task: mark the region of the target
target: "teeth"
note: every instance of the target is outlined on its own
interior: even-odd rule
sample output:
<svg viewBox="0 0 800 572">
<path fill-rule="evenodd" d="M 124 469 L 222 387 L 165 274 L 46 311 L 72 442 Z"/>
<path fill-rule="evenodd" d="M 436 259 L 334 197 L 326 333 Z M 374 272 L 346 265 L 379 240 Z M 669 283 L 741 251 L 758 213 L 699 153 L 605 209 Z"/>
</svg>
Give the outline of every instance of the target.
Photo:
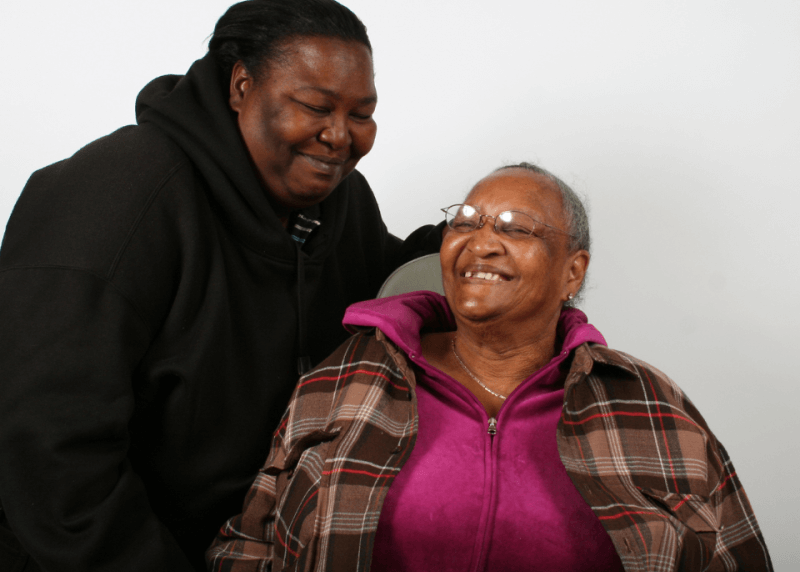
<svg viewBox="0 0 800 572">
<path fill-rule="evenodd" d="M 476 278 L 480 279 L 494 281 L 498 281 L 502 279 L 498 274 L 483 272 L 476 272 L 466 271 L 465 274 L 465 278 Z"/>
</svg>

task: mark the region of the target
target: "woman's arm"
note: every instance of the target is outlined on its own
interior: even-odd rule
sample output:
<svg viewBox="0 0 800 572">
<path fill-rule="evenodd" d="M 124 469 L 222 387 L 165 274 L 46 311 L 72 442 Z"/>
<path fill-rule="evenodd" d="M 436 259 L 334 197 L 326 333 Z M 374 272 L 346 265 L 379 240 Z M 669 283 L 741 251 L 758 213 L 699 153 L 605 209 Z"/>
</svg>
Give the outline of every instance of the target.
<svg viewBox="0 0 800 572">
<path fill-rule="evenodd" d="M 659 568 L 681 570 L 769 571 L 773 569 L 768 551 L 750 504 L 727 454 L 693 404 L 668 377 L 648 364 L 623 353 L 600 346 L 584 345 L 577 349 L 565 387 L 565 408 L 559 427 L 559 450 L 570 478 L 607 530 L 624 564 L 647 569 Z"/>
<path fill-rule="evenodd" d="M 286 468 L 289 461 L 284 446 L 285 432 L 294 400 L 290 404 L 273 438 L 269 456 L 250 488 L 245 498 L 242 513 L 231 518 L 224 524 L 206 553 L 206 562 L 209 570 L 216 572 L 238 572 L 253 571 L 264 572 L 272 569 L 272 563 L 275 555 L 274 546 L 276 540 L 275 521 L 277 490 L 281 484 L 285 485 L 287 478 Z"/>
<path fill-rule="evenodd" d="M 144 485 L 127 458 L 130 441 L 128 428 L 134 406 L 131 374 L 151 336 L 128 302 L 105 281 L 86 271 L 65 268 L 31 267 L 0 270 L 0 457 L 0 491 L 5 517 L 20 543 L 42 570 L 191 570 L 191 566 L 174 539 L 152 511 Z M 0 562 L 5 550 L 0 543 Z"/>
<path fill-rule="evenodd" d="M 274 523 L 276 502 L 276 477 L 265 473 L 261 470 L 246 496 L 242 513 L 232 518 L 224 524 L 206 554 L 206 559 L 209 570 L 220 572 L 268 571 L 272 569 L 274 539 Z"/>
<path fill-rule="evenodd" d="M 751 505 L 727 453 L 721 443 L 715 442 L 716 457 L 721 463 L 721 471 L 719 482 L 712 483 L 713 491 L 710 497 L 713 513 L 717 515 L 717 540 L 708 570 L 735 570 L 753 572 L 765 571 L 771 572 L 773 568 L 771 559 Z"/>
</svg>

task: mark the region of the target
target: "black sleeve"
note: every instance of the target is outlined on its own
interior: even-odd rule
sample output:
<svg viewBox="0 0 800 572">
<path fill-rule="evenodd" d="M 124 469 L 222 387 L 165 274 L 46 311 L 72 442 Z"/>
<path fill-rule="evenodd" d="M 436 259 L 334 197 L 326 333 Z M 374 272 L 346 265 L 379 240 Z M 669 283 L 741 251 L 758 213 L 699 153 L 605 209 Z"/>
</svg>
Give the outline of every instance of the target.
<svg viewBox="0 0 800 572">
<path fill-rule="evenodd" d="M 391 234 L 390 238 L 396 241 L 396 251 L 394 261 L 393 269 L 413 259 L 429 254 L 438 253 L 441 247 L 442 239 L 442 235 L 445 223 L 444 221 L 436 225 L 425 225 L 415 230 L 402 242 Z"/>
<path fill-rule="evenodd" d="M 149 344 L 151 333 L 128 300 L 107 281 L 85 270 L 43 266 L 0 269 L 0 495 L 5 519 L 19 542 L 43 571 L 175 571 L 192 569 L 175 540 L 152 512 L 144 486 L 130 466 L 128 425 L 134 409 L 132 378 L 134 368 Z M 0 562 L 14 557 L 12 542 L 0 543 Z"/>
</svg>

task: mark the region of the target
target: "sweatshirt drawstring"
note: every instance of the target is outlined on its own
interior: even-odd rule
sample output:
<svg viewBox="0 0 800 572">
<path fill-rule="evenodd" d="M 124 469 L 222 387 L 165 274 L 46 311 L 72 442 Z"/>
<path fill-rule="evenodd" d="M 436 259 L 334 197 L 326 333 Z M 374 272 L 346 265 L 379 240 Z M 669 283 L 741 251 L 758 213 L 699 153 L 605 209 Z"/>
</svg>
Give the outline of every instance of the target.
<svg viewBox="0 0 800 572">
<path fill-rule="evenodd" d="M 307 345 L 306 332 L 306 327 L 305 302 L 303 293 L 305 280 L 304 263 L 304 259 L 301 247 L 301 243 L 295 242 L 297 258 L 297 281 L 296 285 L 297 301 L 297 365 L 298 375 L 303 375 L 311 369 L 311 361 Z"/>
</svg>

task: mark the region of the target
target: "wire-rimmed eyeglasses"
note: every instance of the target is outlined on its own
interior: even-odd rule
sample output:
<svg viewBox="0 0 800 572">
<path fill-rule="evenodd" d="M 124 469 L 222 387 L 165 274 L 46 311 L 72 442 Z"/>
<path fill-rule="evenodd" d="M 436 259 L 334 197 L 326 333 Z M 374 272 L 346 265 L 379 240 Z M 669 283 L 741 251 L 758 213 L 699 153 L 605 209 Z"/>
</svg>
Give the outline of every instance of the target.
<svg viewBox="0 0 800 572">
<path fill-rule="evenodd" d="M 457 204 L 441 209 L 445 214 L 447 225 L 456 232 L 465 233 L 471 232 L 482 228 L 485 218 L 494 219 L 494 228 L 495 232 L 513 239 L 523 239 L 532 236 L 541 237 L 544 233 L 544 229 L 548 228 L 559 233 L 572 237 L 572 235 L 558 228 L 545 224 L 522 212 L 511 210 L 502 212 L 495 216 L 482 214 L 477 207 L 465 204 Z"/>
</svg>

